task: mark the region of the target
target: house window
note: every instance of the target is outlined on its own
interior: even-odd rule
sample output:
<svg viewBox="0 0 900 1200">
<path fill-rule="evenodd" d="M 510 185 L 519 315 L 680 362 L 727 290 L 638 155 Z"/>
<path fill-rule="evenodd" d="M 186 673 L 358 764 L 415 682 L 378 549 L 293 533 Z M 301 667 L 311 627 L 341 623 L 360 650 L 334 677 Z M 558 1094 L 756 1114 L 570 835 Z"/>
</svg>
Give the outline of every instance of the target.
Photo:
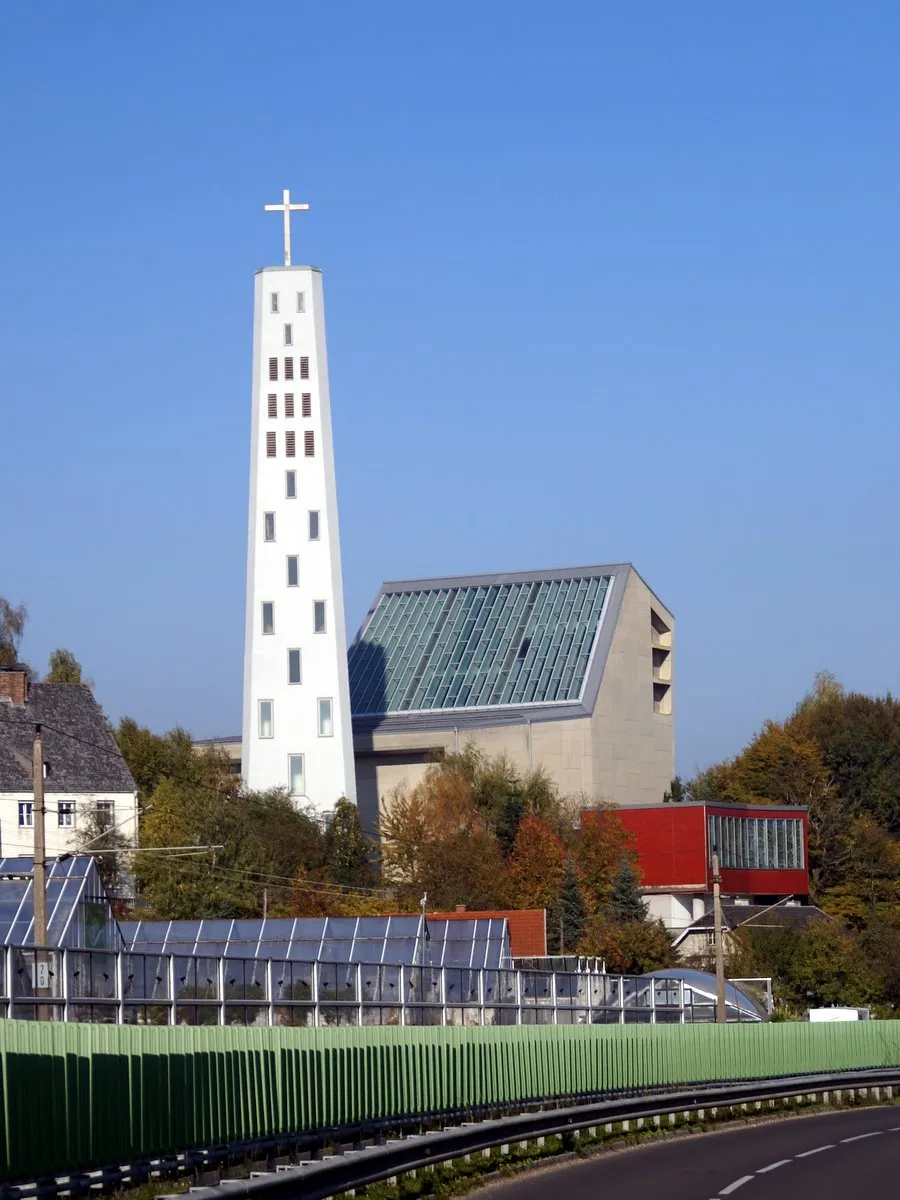
<svg viewBox="0 0 900 1200">
<path fill-rule="evenodd" d="M 266 512 L 264 515 L 264 540 L 267 542 L 275 542 L 275 512 Z"/>
<path fill-rule="evenodd" d="M 267 432 L 266 437 L 266 453 L 267 457 L 271 458 L 276 456 L 276 436 L 275 432 Z"/>
<path fill-rule="evenodd" d="M 304 452 L 306 457 L 313 457 L 315 452 L 314 447 L 314 431 L 308 429 L 304 434 Z"/>
<path fill-rule="evenodd" d="M 297 555 L 287 556 L 287 586 L 298 586 L 299 578 L 299 560 Z"/>
<path fill-rule="evenodd" d="M 287 357 L 284 361 L 284 369 L 285 373 L 284 376 L 285 380 L 294 380 L 294 361 L 292 357 Z"/>
<path fill-rule="evenodd" d="M 269 381 L 277 381 L 278 377 L 278 361 L 277 357 L 269 357 Z"/>
<path fill-rule="evenodd" d="M 318 510 L 310 510 L 308 514 L 308 531 L 309 540 L 319 540 L 320 534 L 320 515 Z"/>
<path fill-rule="evenodd" d="M 301 684 L 302 680 L 302 664 L 301 649 L 288 649 L 288 680 L 289 684 Z"/>
<path fill-rule="evenodd" d="M 329 737 L 333 736 L 333 711 L 331 698 L 318 698 L 318 736 L 323 737 Z"/>
<path fill-rule="evenodd" d="M 295 457 L 296 451 L 296 436 L 294 431 L 287 431 L 285 435 L 285 452 L 287 457 Z"/>
<path fill-rule="evenodd" d="M 270 312 L 276 315 L 279 311 L 279 300 L 278 293 L 274 292 L 270 294 Z"/>
<path fill-rule="evenodd" d="M 293 346 L 292 325 L 290 324 L 284 324 L 284 346 Z"/>
<path fill-rule="evenodd" d="M 300 379 L 309 379 L 309 360 L 308 356 L 302 356 L 300 359 Z"/>
<path fill-rule="evenodd" d="M 74 826 L 74 802 L 61 800 L 58 804 L 57 815 L 58 813 L 58 826 L 61 828 L 70 828 Z"/>
<path fill-rule="evenodd" d="M 326 601 L 317 599 L 314 603 L 314 633 L 326 633 Z"/>
<path fill-rule="evenodd" d="M 261 608 L 262 612 L 262 634 L 274 634 L 274 602 L 262 602 Z"/>
<path fill-rule="evenodd" d="M 296 498 L 297 494 L 296 489 L 296 473 L 293 469 L 285 472 L 286 498 Z"/>
<path fill-rule="evenodd" d="M 274 738 L 274 702 L 271 700 L 260 700 L 258 707 L 258 719 L 259 737 L 262 739 Z"/>
<path fill-rule="evenodd" d="M 311 393 L 302 393 L 302 417 L 307 418 L 311 417 Z"/>
<path fill-rule="evenodd" d="M 289 419 L 294 419 L 294 397 L 293 393 L 286 393 L 284 399 L 284 416 Z"/>
<path fill-rule="evenodd" d="M 299 313 L 305 313 L 305 293 L 301 291 L 296 293 L 296 311 Z"/>
<path fill-rule="evenodd" d="M 289 788 L 291 796 L 301 796 L 305 795 L 305 780 L 304 755 L 300 754 L 291 754 L 289 757 Z"/>
<path fill-rule="evenodd" d="M 18 821 L 19 827 L 26 828 L 32 828 L 34 823 L 33 816 L 33 802 L 20 802 L 18 805 Z"/>
<path fill-rule="evenodd" d="M 277 418 L 277 394 L 268 394 L 267 402 L 268 404 L 268 416 L 271 420 Z"/>
</svg>

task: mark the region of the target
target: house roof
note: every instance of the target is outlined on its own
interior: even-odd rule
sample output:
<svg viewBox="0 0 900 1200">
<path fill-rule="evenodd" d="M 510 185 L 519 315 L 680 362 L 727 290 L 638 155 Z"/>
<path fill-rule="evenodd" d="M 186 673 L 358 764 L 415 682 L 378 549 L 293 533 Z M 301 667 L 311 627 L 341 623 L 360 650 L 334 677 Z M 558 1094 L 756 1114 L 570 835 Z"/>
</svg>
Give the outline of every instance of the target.
<svg viewBox="0 0 900 1200">
<path fill-rule="evenodd" d="M 774 906 L 756 905 L 722 904 L 723 924 L 726 930 L 733 930 L 739 926 L 750 931 L 757 929 L 785 929 L 802 930 L 817 922 L 830 919 L 827 914 L 816 906 L 791 904 Z M 676 946 L 690 934 L 714 929 L 714 912 L 709 911 L 677 935 Z"/>
<path fill-rule="evenodd" d="M 485 718 L 489 723 L 524 711 L 531 720 L 583 715 L 592 711 L 631 565 L 616 564 L 510 574 L 468 576 L 384 583 L 348 653 L 351 705 L 356 730 L 397 718 L 405 729 L 434 725 L 437 717 L 458 725 L 460 716 Z"/>
<path fill-rule="evenodd" d="M 41 724 L 44 758 L 46 770 L 45 791 L 51 793 L 135 792 L 136 786 L 116 743 L 104 714 L 86 685 L 74 684 L 36 683 L 31 686 L 24 706 L 0 702 L 0 793 L 19 793 L 32 791 L 32 759 L 35 724 Z"/>
</svg>

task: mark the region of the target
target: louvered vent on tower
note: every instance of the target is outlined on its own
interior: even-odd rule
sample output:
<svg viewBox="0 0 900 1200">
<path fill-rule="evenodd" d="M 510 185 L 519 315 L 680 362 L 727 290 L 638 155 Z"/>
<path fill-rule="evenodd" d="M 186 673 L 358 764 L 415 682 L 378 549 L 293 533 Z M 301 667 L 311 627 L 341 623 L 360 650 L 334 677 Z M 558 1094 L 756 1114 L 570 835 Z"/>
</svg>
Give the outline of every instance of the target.
<svg viewBox="0 0 900 1200">
<path fill-rule="evenodd" d="M 302 393 L 302 418 L 311 418 L 311 393 Z"/>
<path fill-rule="evenodd" d="M 271 419 L 277 418 L 277 394 L 268 394 L 268 417 Z"/>
<path fill-rule="evenodd" d="M 275 432 L 268 432 L 266 435 L 266 453 L 267 457 L 271 458 L 276 456 L 276 436 Z"/>
<path fill-rule="evenodd" d="M 284 397 L 284 414 L 286 418 L 290 419 L 294 418 L 294 393 L 286 393 Z"/>
<path fill-rule="evenodd" d="M 314 431 L 308 429 L 304 434 L 304 450 L 305 456 L 310 457 L 314 456 L 315 451 L 314 446 Z"/>
<path fill-rule="evenodd" d="M 300 379 L 309 379 L 309 360 L 308 356 L 302 356 L 300 359 Z"/>
<path fill-rule="evenodd" d="M 285 452 L 287 457 L 295 457 L 296 451 L 296 436 L 294 431 L 287 431 L 285 435 Z"/>
<path fill-rule="evenodd" d="M 292 357 L 289 357 L 284 359 L 284 376 L 285 380 L 293 380 L 294 376 L 294 361 Z"/>
<path fill-rule="evenodd" d="M 278 361 L 277 357 L 269 357 L 269 380 L 274 381 L 278 379 Z"/>
</svg>

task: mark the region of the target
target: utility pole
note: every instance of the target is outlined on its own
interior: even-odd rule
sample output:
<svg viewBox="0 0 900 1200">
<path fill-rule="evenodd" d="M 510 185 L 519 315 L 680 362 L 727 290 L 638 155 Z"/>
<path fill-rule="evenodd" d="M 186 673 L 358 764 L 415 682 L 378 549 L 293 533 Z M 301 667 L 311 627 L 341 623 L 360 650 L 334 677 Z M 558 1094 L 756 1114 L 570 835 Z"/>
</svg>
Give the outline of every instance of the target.
<svg viewBox="0 0 900 1200">
<path fill-rule="evenodd" d="M 268 891 L 267 887 L 263 887 L 263 920 L 267 920 L 268 910 Z"/>
<path fill-rule="evenodd" d="M 34 946 L 45 947 L 47 942 L 46 875 L 44 775 L 43 757 L 41 735 L 41 725 L 36 724 L 33 752 L 33 813 L 34 835 L 33 884 L 34 929 Z"/>
<path fill-rule="evenodd" d="M 714 851 L 712 858 L 714 913 L 715 964 L 716 968 L 716 1023 L 725 1023 L 727 1019 L 726 1009 L 723 934 L 723 923 L 721 899 L 721 882 L 718 853 Z"/>
<path fill-rule="evenodd" d="M 35 949 L 32 986 L 36 997 L 46 993 L 45 976 L 49 982 L 49 968 L 43 948 L 47 945 L 46 870 L 44 777 L 41 725 L 36 724 L 33 751 L 33 807 L 34 849 L 32 881 L 34 920 L 34 945 Z M 49 1014 L 47 1007 L 38 1003 L 34 1012 L 38 1020 L 48 1019 Z"/>
</svg>

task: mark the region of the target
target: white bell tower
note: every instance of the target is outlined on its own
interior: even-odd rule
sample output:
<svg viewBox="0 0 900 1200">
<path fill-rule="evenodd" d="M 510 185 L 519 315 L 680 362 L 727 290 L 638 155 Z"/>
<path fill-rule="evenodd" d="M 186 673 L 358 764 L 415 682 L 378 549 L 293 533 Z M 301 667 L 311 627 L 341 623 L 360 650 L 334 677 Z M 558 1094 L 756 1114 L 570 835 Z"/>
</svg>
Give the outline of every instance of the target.
<svg viewBox="0 0 900 1200">
<path fill-rule="evenodd" d="M 322 276 L 318 267 L 291 265 L 290 214 L 309 206 L 291 203 L 286 189 L 281 205 L 266 205 L 266 210 L 284 213 L 284 266 L 261 268 L 255 275 L 251 446 L 242 749 L 242 775 L 247 786 L 255 790 L 286 786 L 298 804 L 309 804 L 326 814 L 341 796 L 356 801 L 339 533 L 328 379 Z"/>
</svg>

